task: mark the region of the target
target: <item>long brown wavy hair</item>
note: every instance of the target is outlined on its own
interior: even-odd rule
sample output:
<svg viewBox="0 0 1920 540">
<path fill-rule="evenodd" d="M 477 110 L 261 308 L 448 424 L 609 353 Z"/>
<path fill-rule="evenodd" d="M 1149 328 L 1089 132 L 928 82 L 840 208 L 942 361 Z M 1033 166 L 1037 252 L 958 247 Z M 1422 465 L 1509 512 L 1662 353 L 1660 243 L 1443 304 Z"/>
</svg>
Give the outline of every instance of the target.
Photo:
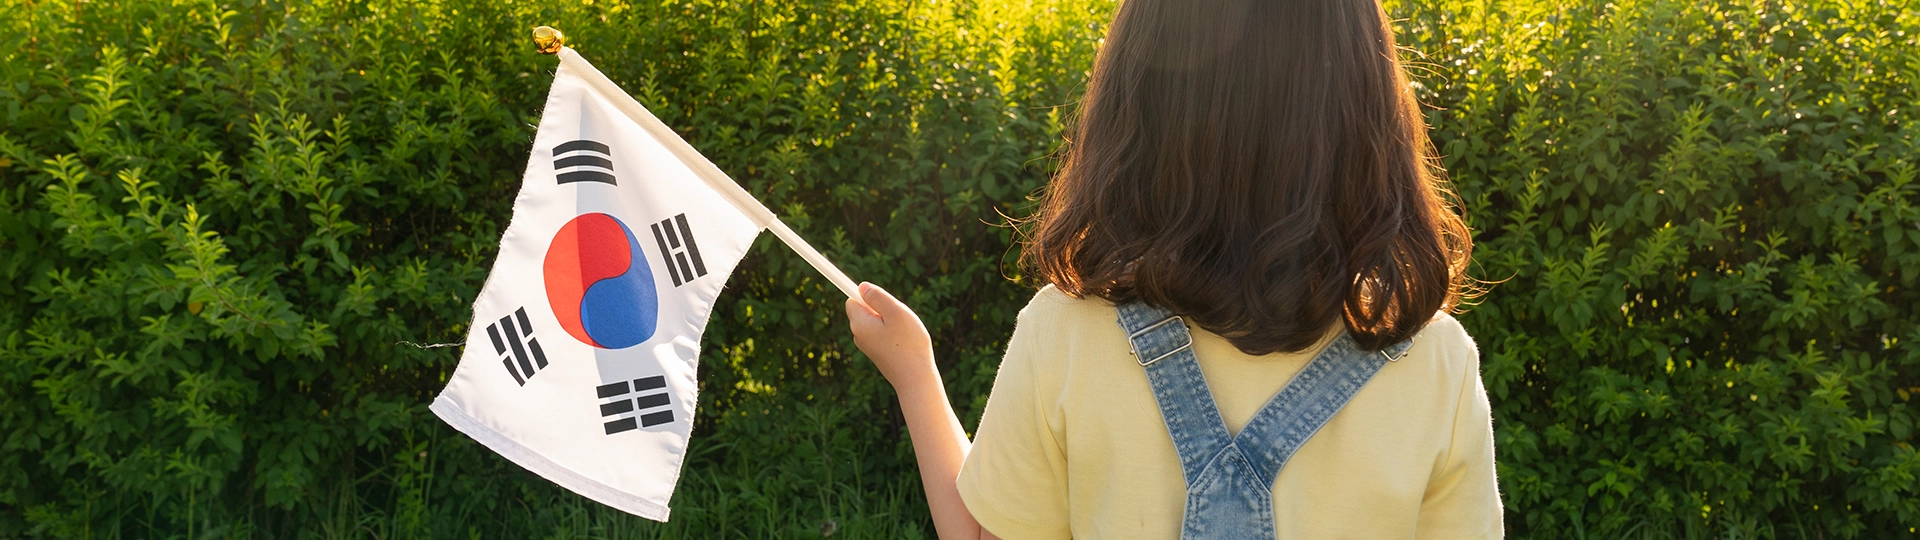
<svg viewBox="0 0 1920 540">
<path fill-rule="evenodd" d="M 1442 169 L 1433 158 L 1420 108 L 1411 93 L 1385 13 L 1376 0 L 1126 0 L 1120 7 L 1099 54 L 1059 171 L 1033 217 L 1023 260 L 1043 279 L 1073 297 L 1098 296 L 1116 302 L 1138 300 L 1178 313 L 1250 354 L 1305 350 L 1339 321 L 1367 351 L 1411 338 L 1440 310 L 1453 310 L 1470 284 L 1465 274 L 1472 243 Z"/>
</svg>

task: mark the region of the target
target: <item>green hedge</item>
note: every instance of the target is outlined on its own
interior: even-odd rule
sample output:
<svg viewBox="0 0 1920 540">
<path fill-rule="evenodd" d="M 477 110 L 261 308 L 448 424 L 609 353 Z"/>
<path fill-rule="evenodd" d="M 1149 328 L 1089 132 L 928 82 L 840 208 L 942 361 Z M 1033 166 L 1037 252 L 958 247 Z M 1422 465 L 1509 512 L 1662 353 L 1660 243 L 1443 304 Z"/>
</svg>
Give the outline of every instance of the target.
<svg viewBox="0 0 1920 540">
<path fill-rule="evenodd" d="M 836 290 L 767 236 L 732 277 L 707 332 L 695 439 L 670 524 L 645 523 L 560 491 L 449 430 L 424 409 L 457 360 L 458 340 L 506 219 L 555 60 L 532 53 L 527 30 L 547 23 L 851 273 L 905 294 L 932 327 L 962 417 L 977 418 L 1015 312 L 1030 294 L 1005 217 L 1024 215 L 1045 179 L 1113 4 L 1106 2 L 605 2 L 565 5 L 459 0 L 436 2 L 14 2 L 0 15 L 0 536 L 121 537 L 682 537 L 931 536 L 892 392 L 848 342 Z M 1701 5 L 1680 1 L 1402 1 L 1390 6 L 1478 243 L 1475 271 L 1492 291 L 1460 318 L 1479 341 L 1494 406 L 1509 532 L 1517 537 L 1887 537 L 1920 522 L 1920 458 L 1914 451 L 1920 237 L 1911 110 L 1920 107 L 1920 16 L 1891 3 Z"/>
<path fill-rule="evenodd" d="M 1511 530 L 1543 535 L 1614 537 L 1630 534 L 1791 538 L 1910 537 L 1920 521 L 1920 455 L 1914 451 L 1914 393 L 1920 393 L 1920 293 L 1920 184 L 1915 184 L 1920 86 L 1920 12 L 1888 2 L 1728 3 L 1652 0 L 1455 4 L 1414 9 L 1406 42 L 1429 56 L 1434 75 L 1422 81 L 1435 137 L 1477 232 L 1476 275 L 1496 283 L 1486 301 L 1461 318 L 1483 349 L 1483 372 L 1495 413 L 1499 470 Z"/>
</svg>

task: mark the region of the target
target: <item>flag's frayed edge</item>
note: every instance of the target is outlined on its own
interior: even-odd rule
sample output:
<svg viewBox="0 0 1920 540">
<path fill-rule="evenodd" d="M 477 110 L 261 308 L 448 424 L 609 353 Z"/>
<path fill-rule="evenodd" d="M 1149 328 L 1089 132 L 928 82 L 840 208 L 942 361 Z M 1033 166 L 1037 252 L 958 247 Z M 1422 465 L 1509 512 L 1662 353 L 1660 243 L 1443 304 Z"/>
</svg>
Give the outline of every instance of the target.
<svg viewBox="0 0 1920 540">
<path fill-rule="evenodd" d="M 669 513 L 668 508 L 633 496 L 574 472 L 558 464 L 479 423 L 443 394 L 435 399 L 429 409 L 450 425 L 516 464 L 574 492 L 606 505 L 645 518 L 666 523 Z"/>
</svg>

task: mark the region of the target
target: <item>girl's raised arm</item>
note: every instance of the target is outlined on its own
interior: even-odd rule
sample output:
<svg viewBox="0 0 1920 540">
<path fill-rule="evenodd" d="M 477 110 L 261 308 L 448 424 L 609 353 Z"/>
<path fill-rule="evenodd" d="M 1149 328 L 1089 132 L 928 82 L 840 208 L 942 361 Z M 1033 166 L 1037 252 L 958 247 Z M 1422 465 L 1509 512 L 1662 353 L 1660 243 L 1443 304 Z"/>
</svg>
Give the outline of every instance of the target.
<svg viewBox="0 0 1920 540">
<path fill-rule="evenodd" d="M 849 298 L 846 305 L 850 326 L 857 346 L 870 357 L 896 391 L 910 433 L 936 531 L 941 539 L 998 539 L 981 527 L 962 500 L 955 483 L 971 445 L 947 398 L 942 379 L 935 364 L 930 337 L 916 314 L 885 291 L 869 283 L 861 283 L 859 289 L 863 302 Z"/>
</svg>

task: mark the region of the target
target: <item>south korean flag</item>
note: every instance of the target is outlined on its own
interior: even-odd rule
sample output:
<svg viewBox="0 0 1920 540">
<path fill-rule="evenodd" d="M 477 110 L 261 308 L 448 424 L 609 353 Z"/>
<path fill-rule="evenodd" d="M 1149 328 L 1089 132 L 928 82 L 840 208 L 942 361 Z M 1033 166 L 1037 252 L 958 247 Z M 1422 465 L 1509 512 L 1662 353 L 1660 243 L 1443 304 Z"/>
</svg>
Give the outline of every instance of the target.
<svg viewBox="0 0 1920 540">
<path fill-rule="evenodd" d="M 686 449 L 696 401 L 696 371 L 701 335 L 718 293 L 759 232 L 770 227 L 791 245 L 798 240 L 772 214 L 572 50 L 564 47 L 512 217 L 501 241 L 498 260 L 474 305 L 474 317 L 460 364 L 430 409 L 449 424 L 514 462 L 588 498 L 640 516 L 664 521 Z M 794 247 L 818 267 L 825 261 L 802 242 Z M 852 285 L 834 269 L 828 276 L 845 291 Z"/>
</svg>

